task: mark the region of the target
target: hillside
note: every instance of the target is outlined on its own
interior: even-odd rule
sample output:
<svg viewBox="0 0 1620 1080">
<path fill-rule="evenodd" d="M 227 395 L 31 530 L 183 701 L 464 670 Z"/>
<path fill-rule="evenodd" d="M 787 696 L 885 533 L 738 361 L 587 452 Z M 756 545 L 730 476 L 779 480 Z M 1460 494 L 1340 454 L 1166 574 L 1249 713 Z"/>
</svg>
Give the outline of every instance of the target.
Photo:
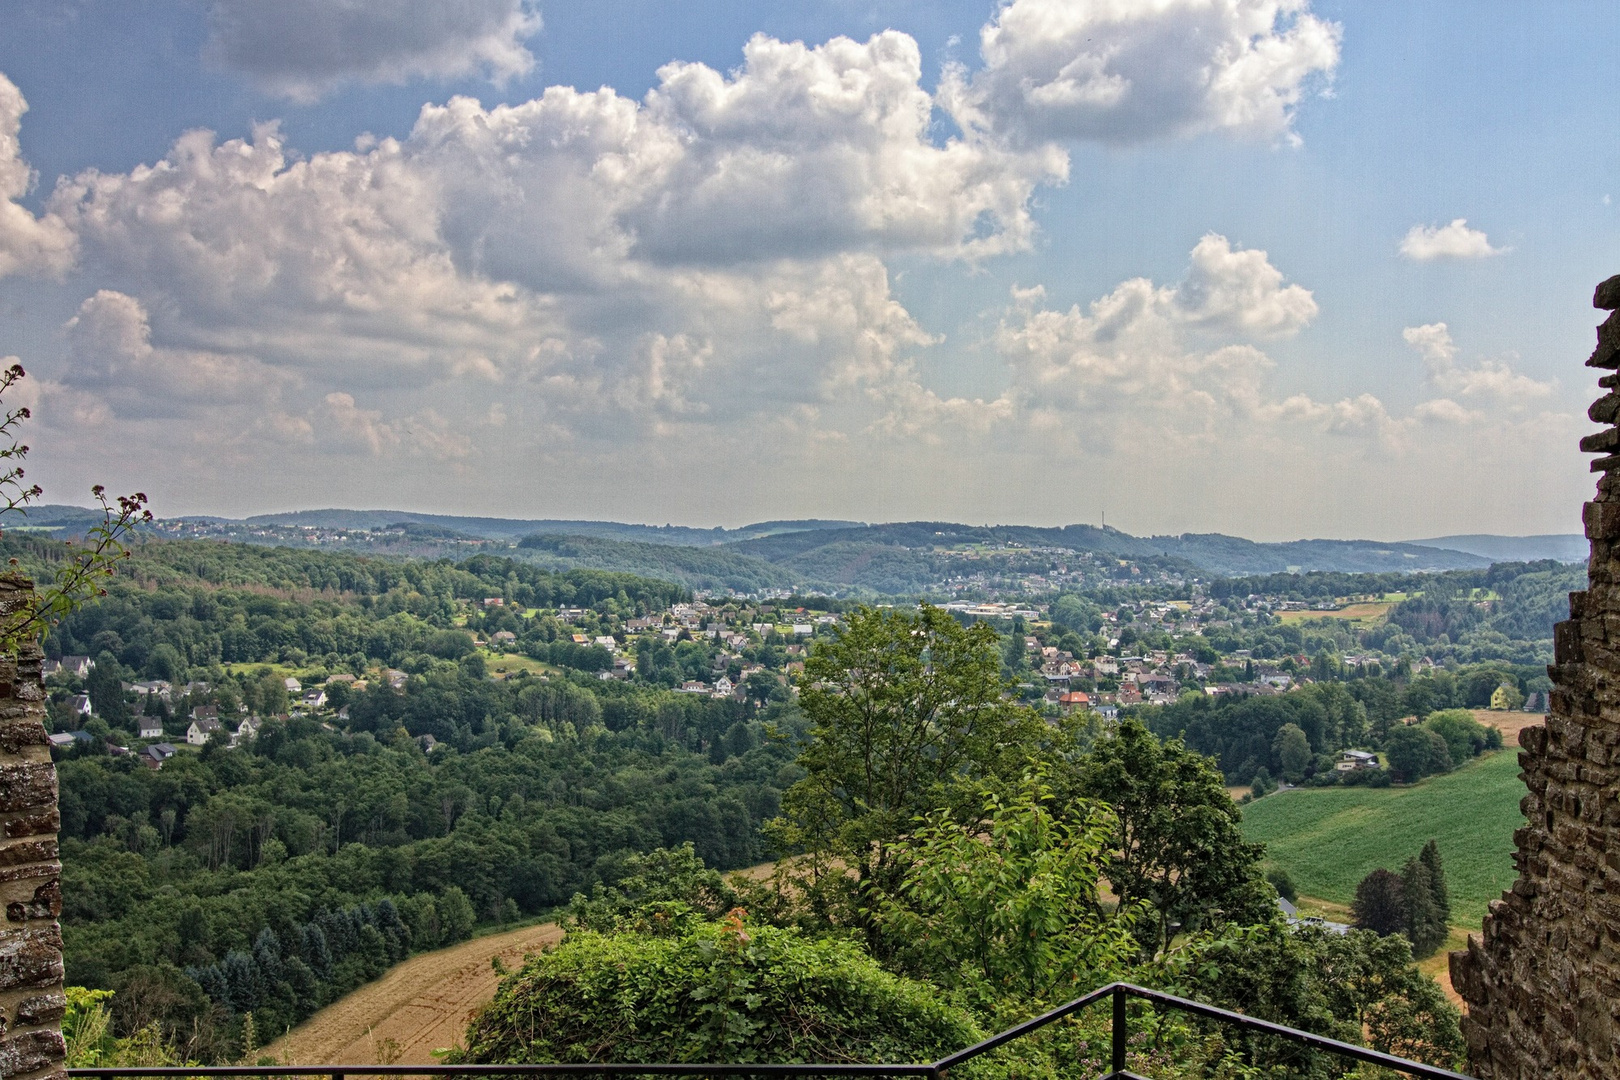
<svg viewBox="0 0 1620 1080">
<path fill-rule="evenodd" d="M 1301 893 L 1339 904 L 1349 904 L 1360 879 L 1379 866 L 1396 870 L 1429 839 L 1438 840 L 1452 894 L 1452 924 L 1477 928 L 1490 901 L 1498 898 L 1514 879 L 1512 832 L 1524 821 L 1517 805 L 1525 790 L 1518 778 L 1517 754 L 1508 748 L 1443 775 L 1406 788 L 1335 787 L 1319 789 L 1303 788 L 1277 793 L 1244 807 L 1242 827 L 1247 839 L 1266 844 L 1268 858 L 1287 871 Z"/>
<path fill-rule="evenodd" d="M 555 923 L 544 923 L 479 938 L 412 957 L 391 968 L 384 976 L 339 999 L 264 1048 L 262 1052 L 285 1064 L 351 1065 L 356 1064 L 435 1064 L 434 1050 L 459 1044 L 470 1013 L 493 997 L 500 979 L 491 962 L 495 957 L 514 970 L 526 955 L 559 941 L 562 935 Z"/>
<path fill-rule="evenodd" d="M 1138 537 L 1115 530 L 1083 525 L 1048 528 L 1021 526 L 968 526 L 939 522 L 912 522 L 784 534 L 735 542 L 729 546 L 753 556 L 790 567 L 810 577 L 876 588 L 866 567 L 874 561 L 884 566 L 880 580 L 907 573 L 914 578 L 928 573 L 931 552 L 967 545 L 1056 549 L 1126 558 L 1172 560 L 1210 574 L 1229 576 L 1296 571 L 1403 572 L 1482 568 L 1491 562 L 1481 556 L 1437 548 L 1359 540 L 1303 540 L 1280 543 L 1262 543 L 1220 534 Z"/>
</svg>

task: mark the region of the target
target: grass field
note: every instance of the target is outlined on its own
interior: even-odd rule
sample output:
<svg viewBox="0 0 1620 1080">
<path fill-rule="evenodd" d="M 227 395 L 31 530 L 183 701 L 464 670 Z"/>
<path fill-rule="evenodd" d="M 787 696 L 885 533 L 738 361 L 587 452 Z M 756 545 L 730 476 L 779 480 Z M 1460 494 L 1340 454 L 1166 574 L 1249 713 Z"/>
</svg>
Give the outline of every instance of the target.
<svg viewBox="0 0 1620 1080">
<path fill-rule="evenodd" d="M 1405 788 L 1305 788 L 1276 793 L 1243 808 L 1243 832 L 1248 839 L 1266 843 L 1269 860 L 1287 871 L 1300 893 L 1348 905 L 1361 878 L 1380 866 L 1396 871 L 1431 838 L 1438 841 L 1450 889 L 1453 924 L 1477 928 L 1489 903 L 1513 882 L 1512 831 L 1524 822 L 1517 805 L 1524 794 L 1515 749 L 1503 749 L 1448 774 Z"/>
</svg>

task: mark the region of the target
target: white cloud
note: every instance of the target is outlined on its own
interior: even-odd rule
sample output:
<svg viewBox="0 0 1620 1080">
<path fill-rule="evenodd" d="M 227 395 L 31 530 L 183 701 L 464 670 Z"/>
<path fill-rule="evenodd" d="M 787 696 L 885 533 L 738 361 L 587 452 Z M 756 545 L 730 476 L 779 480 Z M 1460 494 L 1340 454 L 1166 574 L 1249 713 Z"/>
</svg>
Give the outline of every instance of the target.
<svg viewBox="0 0 1620 1080">
<path fill-rule="evenodd" d="M 209 11 L 210 34 L 204 57 L 216 65 L 246 75 L 266 91 L 303 103 L 313 102 L 343 82 L 398 83 L 421 77 L 444 79 L 481 74 L 498 81 L 531 71 L 535 59 L 522 43 L 540 29 L 540 19 L 523 0 L 274 0 L 214 0 Z"/>
<path fill-rule="evenodd" d="M 1403 328 L 1403 339 L 1421 355 L 1425 364 L 1427 381 L 1439 391 L 1469 397 L 1489 397 L 1510 405 L 1522 404 L 1528 400 L 1548 397 L 1556 390 L 1557 382 L 1542 382 L 1516 372 L 1502 360 L 1482 359 L 1473 367 L 1462 367 L 1457 362 L 1458 351 L 1445 322 Z"/>
<path fill-rule="evenodd" d="M 1311 77 L 1330 77 L 1339 60 L 1340 26 L 1309 13 L 1307 0 L 1014 0 L 1001 6 L 979 36 L 984 68 L 970 76 L 960 65 L 949 69 L 943 97 L 959 124 L 1022 140 L 1089 139 L 1116 144 L 1218 131 L 1259 138 L 1291 137 L 1294 113 Z"/>
<path fill-rule="evenodd" d="M 1447 258 L 1458 259 L 1471 259 L 1484 258 L 1504 253 L 1511 249 L 1492 247 L 1484 231 L 1468 228 L 1465 218 L 1459 218 L 1443 226 L 1413 225 L 1401 242 L 1399 250 L 1402 255 L 1414 261 L 1428 261 Z"/>
<path fill-rule="evenodd" d="M 73 264 L 74 236 L 54 213 L 36 217 L 17 201 L 29 193 L 35 182 L 35 174 L 22 155 L 20 141 L 21 117 L 29 108 L 20 90 L 0 73 L 0 277 L 15 274 L 60 274 Z"/>
</svg>

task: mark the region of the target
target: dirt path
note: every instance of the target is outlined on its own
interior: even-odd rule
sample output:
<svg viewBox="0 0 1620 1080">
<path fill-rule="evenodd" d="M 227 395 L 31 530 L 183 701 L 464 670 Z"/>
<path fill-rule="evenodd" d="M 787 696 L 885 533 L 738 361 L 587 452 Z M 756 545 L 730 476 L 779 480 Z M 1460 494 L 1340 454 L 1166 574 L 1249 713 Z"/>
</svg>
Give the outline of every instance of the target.
<svg viewBox="0 0 1620 1080">
<path fill-rule="evenodd" d="M 493 998 L 499 979 L 490 962 L 495 956 L 515 970 L 525 954 L 561 939 L 561 930 L 552 922 L 483 937 L 408 959 L 378 979 L 332 1004 L 262 1050 L 288 1064 L 432 1064 L 432 1050 L 459 1044 L 472 1011 Z"/>
</svg>

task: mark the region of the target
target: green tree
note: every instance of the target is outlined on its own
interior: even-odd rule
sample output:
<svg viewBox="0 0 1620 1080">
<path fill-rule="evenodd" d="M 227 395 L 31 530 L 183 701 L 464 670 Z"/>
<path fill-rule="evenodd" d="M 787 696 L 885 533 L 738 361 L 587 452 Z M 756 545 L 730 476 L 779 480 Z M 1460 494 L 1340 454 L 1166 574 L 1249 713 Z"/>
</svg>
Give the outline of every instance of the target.
<svg viewBox="0 0 1620 1080">
<path fill-rule="evenodd" d="M 1404 932 L 1411 943 L 1414 956 L 1420 959 L 1430 956 L 1445 942 L 1449 929 L 1436 902 L 1434 883 L 1427 865 L 1418 858 L 1411 858 L 1404 865 L 1400 874 Z"/>
<path fill-rule="evenodd" d="M 1432 712 L 1423 723 L 1424 728 L 1437 734 L 1446 742 L 1449 763 L 1453 766 L 1463 763 L 1483 752 L 1490 745 L 1489 730 L 1475 719 L 1467 709 L 1449 709 Z"/>
<path fill-rule="evenodd" d="M 1404 782 L 1412 782 L 1434 773 L 1449 771 L 1452 764 L 1448 746 L 1440 734 L 1420 725 L 1397 725 L 1386 738 L 1384 748 L 1394 778 Z"/>
<path fill-rule="evenodd" d="M 1419 859 L 1428 870 L 1431 895 L 1436 912 L 1436 918 L 1441 925 L 1448 926 L 1451 912 L 1449 897 L 1449 890 L 1437 842 L 1431 838 L 1420 851 Z"/>
<path fill-rule="evenodd" d="M 1313 757 L 1309 740 L 1303 729 L 1292 723 L 1285 723 L 1278 731 L 1272 745 L 1273 752 L 1278 762 L 1283 776 L 1291 783 L 1298 783 L 1304 776 L 1305 769 L 1311 762 Z"/>
<path fill-rule="evenodd" d="M 783 848 L 809 851 L 819 883 L 836 882 L 852 872 L 857 894 L 873 889 L 892 895 L 901 871 L 893 846 L 917 817 L 944 807 L 970 819 L 977 814 L 980 788 L 992 778 L 1010 785 L 1056 736 L 1036 712 L 1006 700 L 995 630 L 982 623 L 966 629 L 943 610 L 925 605 L 916 613 L 862 608 L 850 613 L 837 636 L 816 641 L 800 680 L 800 708 L 810 722 L 809 740 L 798 761 L 807 774 L 788 789 L 772 833 Z"/>
<path fill-rule="evenodd" d="M 1137 949 L 1132 926 L 1143 913 L 1128 907 L 1106 913 L 1099 901 L 1098 882 L 1113 823 L 1112 814 L 1100 804 L 1077 799 L 1059 816 L 1050 790 L 1033 779 L 1012 802 L 988 795 L 982 824 L 966 826 L 937 811 L 899 848 L 909 866 L 898 896 L 889 901 L 884 917 L 892 937 L 904 942 L 902 962 L 934 982 L 965 988 L 971 997 L 1016 998 L 1022 1007 L 1072 994 L 1122 971 Z"/>
<path fill-rule="evenodd" d="M 1264 922 L 1274 909 L 1274 892 L 1262 877 L 1259 862 L 1264 847 L 1244 840 L 1238 826 L 1240 817 L 1213 762 L 1173 739 L 1161 742 L 1135 718 L 1125 718 L 1114 731 L 1094 744 L 1081 769 L 1078 794 L 1104 802 L 1116 815 L 1106 875 L 1124 906 L 1146 901 L 1158 917 L 1143 924 L 1153 929 L 1141 937 L 1152 952 L 1168 946 L 1175 923 L 1188 930 L 1207 924 Z"/>
<path fill-rule="evenodd" d="M 1352 904 L 1352 916 L 1356 927 L 1384 936 L 1399 933 L 1406 928 L 1407 905 L 1405 900 L 1403 879 L 1386 869 L 1380 868 L 1370 872 L 1358 883 Z"/>
<path fill-rule="evenodd" d="M 447 944 L 470 938 L 476 921 L 475 911 L 467 895 L 458 886 L 451 886 L 440 895 L 437 902 L 437 909 L 442 931 L 442 940 Z"/>
</svg>

